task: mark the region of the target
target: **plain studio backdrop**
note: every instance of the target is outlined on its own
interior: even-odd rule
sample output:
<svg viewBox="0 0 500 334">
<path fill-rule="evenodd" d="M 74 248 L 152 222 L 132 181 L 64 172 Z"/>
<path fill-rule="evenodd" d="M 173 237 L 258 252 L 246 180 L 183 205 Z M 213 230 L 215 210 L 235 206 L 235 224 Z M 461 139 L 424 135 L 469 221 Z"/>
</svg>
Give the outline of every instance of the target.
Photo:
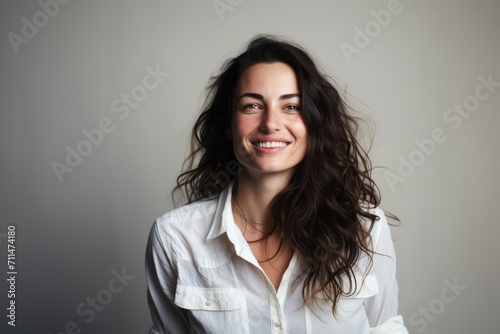
<svg viewBox="0 0 500 334">
<path fill-rule="evenodd" d="M 383 196 L 382 208 L 399 216 L 403 224 L 392 229 L 397 254 L 401 312 L 411 333 L 497 333 L 500 301 L 498 190 L 500 186 L 499 130 L 500 78 L 500 1 L 466 1 L 398 0 L 364 1 L 205 0 L 147 1 L 39 1 L 10 1 L 1 3 L 0 184 L 0 267 L 3 272 L 0 287 L 2 333 L 146 333 L 151 322 L 146 297 L 144 254 L 148 232 L 155 219 L 173 207 L 169 195 L 188 150 L 188 134 L 202 103 L 205 85 L 226 59 L 236 55 L 250 38 L 259 33 L 277 34 L 303 45 L 335 80 L 357 115 L 362 114 L 375 129 L 371 153 L 376 167 L 374 172 Z M 14 287 L 7 281 L 8 229 L 15 225 L 15 264 L 17 273 Z M 15 300 L 15 327 L 8 324 L 10 301 Z M 13 287 L 16 296 L 7 297 Z"/>
</svg>

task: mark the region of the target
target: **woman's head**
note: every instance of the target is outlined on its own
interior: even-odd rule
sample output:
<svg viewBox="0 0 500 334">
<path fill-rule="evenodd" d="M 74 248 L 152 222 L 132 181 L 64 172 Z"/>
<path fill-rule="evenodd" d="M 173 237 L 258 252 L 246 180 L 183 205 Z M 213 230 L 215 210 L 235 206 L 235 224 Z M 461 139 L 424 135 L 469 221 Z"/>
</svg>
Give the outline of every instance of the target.
<svg viewBox="0 0 500 334">
<path fill-rule="evenodd" d="M 296 167 L 304 158 L 307 146 L 307 130 L 302 117 L 301 104 L 301 96 L 296 75 L 292 68 L 286 64 L 279 62 L 271 63 L 256 63 L 243 72 L 238 81 L 233 100 L 233 110 L 230 125 L 227 129 L 227 138 L 233 142 L 233 149 L 241 168 L 241 177 L 252 175 L 258 177 L 264 174 L 279 174 L 289 179 Z"/>
<path fill-rule="evenodd" d="M 255 155 L 249 154 L 245 146 L 232 140 L 235 117 L 241 104 L 239 99 L 242 80 L 250 72 L 258 68 L 257 64 L 282 64 L 284 69 L 291 69 L 296 79 L 297 90 L 300 96 L 296 98 L 300 104 L 300 117 L 307 131 L 307 142 L 301 169 L 314 173 L 314 164 L 319 156 L 329 155 L 335 158 L 334 165 L 330 165 L 329 169 L 336 169 L 336 173 L 342 174 L 351 162 L 349 156 L 353 143 L 356 147 L 353 119 L 348 116 L 347 111 L 338 92 L 325 75 L 320 73 L 311 56 L 299 46 L 271 36 L 258 36 L 250 41 L 246 49 L 240 55 L 225 62 L 219 74 L 212 78 L 204 108 L 193 129 L 192 144 L 192 159 L 196 156 L 199 160 L 197 168 L 192 164 L 194 160 L 190 161 L 186 167 L 193 171 L 190 175 L 182 174 L 179 179 L 187 192 L 189 201 L 218 194 L 229 184 L 229 180 L 236 177 L 236 173 L 229 171 L 237 160 L 242 165 L 254 162 Z M 217 174 L 221 177 L 212 177 Z"/>
</svg>

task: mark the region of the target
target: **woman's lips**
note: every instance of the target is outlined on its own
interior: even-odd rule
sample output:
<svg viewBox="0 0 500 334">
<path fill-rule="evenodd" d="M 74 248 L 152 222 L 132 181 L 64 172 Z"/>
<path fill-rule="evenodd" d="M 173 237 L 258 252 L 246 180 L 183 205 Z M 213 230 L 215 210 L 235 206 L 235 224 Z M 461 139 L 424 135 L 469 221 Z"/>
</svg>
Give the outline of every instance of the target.
<svg viewBox="0 0 500 334">
<path fill-rule="evenodd" d="M 289 142 L 280 140 L 264 141 L 259 140 L 252 143 L 258 152 L 265 153 L 274 153 L 278 152 L 282 150 L 290 144 Z"/>
</svg>

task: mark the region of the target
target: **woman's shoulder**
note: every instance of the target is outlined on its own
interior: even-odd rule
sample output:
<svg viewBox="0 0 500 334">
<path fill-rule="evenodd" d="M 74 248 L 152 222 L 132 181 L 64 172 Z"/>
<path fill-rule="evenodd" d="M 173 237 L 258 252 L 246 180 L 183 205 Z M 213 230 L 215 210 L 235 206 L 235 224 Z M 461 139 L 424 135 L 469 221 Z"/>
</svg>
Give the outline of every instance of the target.
<svg viewBox="0 0 500 334">
<path fill-rule="evenodd" d="M 371 229 L 369 230 L 370 234 L 370 248 L 379 255 L 387 257 L 389 259 L 395 258 L 391 226 L 385 213 L 383 209 L 379 207 L 373 207 L 368 211 L 373 214 L 379 218 L 374 220 L 372 225 L 370 221 L 366 221 L 366 227 Z"/>
<path fill-rule="evenodd" d="M 389 233 L 390 235 L 390 230 L 388 221 L 384 211 L 381 207 L 377 206 L 371 206 L 366 211 L 371 214 L 375 215 L 377 218 L 372 222 L 366 218 L 364 221 L 364 225 L 365 229 L 369 230 L 371 237 L 375 239 L 380 239 L 381 235 Z"/>
<path fill-rule="evenodd" d="M 157 228 L 166 231 L 171 230 L 169 231 L 177 230 L 189 232 L 189 229 L 195 225 L 199 226 L 205 224 L 210 224 L 213 220 L 217 206 L 217 199 L 204 199 L 178 207 L 157 218 L 155 224 Z"/>
</svg>

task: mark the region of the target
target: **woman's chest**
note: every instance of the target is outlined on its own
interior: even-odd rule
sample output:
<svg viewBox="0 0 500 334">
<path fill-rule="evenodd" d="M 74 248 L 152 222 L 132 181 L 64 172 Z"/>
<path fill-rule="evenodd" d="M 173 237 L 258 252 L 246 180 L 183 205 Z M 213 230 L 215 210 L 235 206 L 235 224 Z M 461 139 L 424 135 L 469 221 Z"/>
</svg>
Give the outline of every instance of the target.
<svg viewBox="0 0 500 334">
<path fill-rule="evenodd" d="M 177 260 L 178 277 L 174 303 L 189 313 L 192 320 L 193 332 L 230 333 L 323 333 L 331 332 L 346 333 L 364 333 L 368 325 L 363 303 L 365 298 L 370 297 L 365 294 L 342 299 L 338 304 L 337 319 L 333 315 L 330 303 L 320 299 L 307 305 L 303 302 L 302 295 L 303 281 L 296 258 L 289 262 L 289 266 L 281 276 L 282 280 L 278 290 L 274 287 L 265 270 L 246 260 L 242 254 L 230 253 L 225 255 L 205 253 L 195 259 Z"/>
</svg>

